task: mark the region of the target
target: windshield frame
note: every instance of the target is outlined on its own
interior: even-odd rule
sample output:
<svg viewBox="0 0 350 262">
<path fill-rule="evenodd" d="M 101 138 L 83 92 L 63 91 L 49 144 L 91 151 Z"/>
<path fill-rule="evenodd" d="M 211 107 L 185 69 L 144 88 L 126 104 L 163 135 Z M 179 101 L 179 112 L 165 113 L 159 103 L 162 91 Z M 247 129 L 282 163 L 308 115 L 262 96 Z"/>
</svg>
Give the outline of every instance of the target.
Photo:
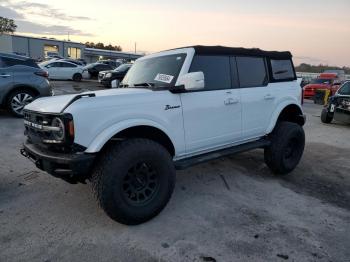
<svg viewBox="0 0 350 262">
<path fill-rule="evenodd" d="M 179 85 L 178 80 L 181 75 L 188 73 L 195 51 L 194 48 L 190 47 L 191 48 L 182 48 L 165 51 L 160 52 L 145 56 L 138 59 L 135 62 L 127 73 L 123 80 L 121 83 L 121 87 L 128 88 L 143 88 L 150 89 L 155 91 L 166 90 L 173 90 L 171 89 Z M 160 85 L 154 86 L 148 85 L 128 86 L 126 82 L 124 80 L 127 80 L 130 73 L 132 73 L 132 69 L 137 62 L 150 59 L 172 55 L 179 55 L 181 54 L 185 54 L 184 62 L 183 62 L 178 74 L 177 75 L 175 83 L 171 85 Z"/>
</svg>

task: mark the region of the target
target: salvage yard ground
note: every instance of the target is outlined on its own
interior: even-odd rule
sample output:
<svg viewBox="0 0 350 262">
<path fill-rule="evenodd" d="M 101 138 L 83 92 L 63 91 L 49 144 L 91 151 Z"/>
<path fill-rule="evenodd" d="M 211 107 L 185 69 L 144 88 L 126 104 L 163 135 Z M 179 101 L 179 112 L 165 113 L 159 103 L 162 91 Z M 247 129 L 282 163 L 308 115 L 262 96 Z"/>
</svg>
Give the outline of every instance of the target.
<svg viewBox="0 0 350 262">
<path fill-rule="evenodd" d="M 305 129 L 307 142 L 303 159 L 295 171 L 287 177 L 274 177 L 264 164 L 262 150 L 257 150 L 203 164 L 177 173 L 177 184 L 171 201 L 161 214 L 146 224 L 130 227 L 119 224 L 109 219 L 97 205 L 90 191 L 90 185 L 71 185 L 41 172 L 19 154 L 19 149 L 23 140 L 23 120 L 13 118 L 4 112 L 0 112 L 0 261 L 207 261 L 350 261 L 350 126 L 339 123 L 325 125 L 320 122 L 321 106 L 306 101 L 304 108 L 307 118 Z M 53 82 L 56 95 L 101 89 L 95 81 L 78 83 L 59 81 Z"/>
</svg>

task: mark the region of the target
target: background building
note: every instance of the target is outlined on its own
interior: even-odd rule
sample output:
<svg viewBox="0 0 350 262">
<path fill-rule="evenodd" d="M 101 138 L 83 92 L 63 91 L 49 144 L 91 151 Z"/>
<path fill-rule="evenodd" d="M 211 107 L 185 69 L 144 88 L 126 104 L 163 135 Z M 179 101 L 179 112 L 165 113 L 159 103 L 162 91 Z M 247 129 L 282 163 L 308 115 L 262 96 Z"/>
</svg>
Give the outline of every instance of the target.
<svg viewBox="0 0 350 262">
<path fill-rule="evenodd" d="M 90 48 L 86 48 L 84 44 L 77 42 L 65 41 L 49 38 L 39 38 L 26 36 L 2 34 L 4 35 L 0 35 L 0 52 L 7 52 L 14 53 L 30 57 L 36 59 L 42 59 L 49 54 L 55 53 L 63 57 L 75 59 L 83 58 L 89 63 L 95 62 L 102 59 L 109 59 L 114 60 L 118 59 L 135 60 L 143 55 L 132 53 L 106 50 Z"/>
</svg>

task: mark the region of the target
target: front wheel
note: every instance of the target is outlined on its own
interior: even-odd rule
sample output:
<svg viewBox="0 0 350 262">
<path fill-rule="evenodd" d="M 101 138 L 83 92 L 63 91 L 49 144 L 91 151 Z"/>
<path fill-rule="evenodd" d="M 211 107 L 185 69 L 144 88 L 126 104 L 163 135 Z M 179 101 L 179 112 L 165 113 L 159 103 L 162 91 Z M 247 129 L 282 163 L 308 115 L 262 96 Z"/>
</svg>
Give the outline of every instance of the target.
<svg viewBox="0 0 350 262">
<path fill-rule="evenodd" d="M 174 189 L 175 179 L 175 170 L 171 156 L 167 150 L 159 144 L 153 141 L 145 139 L 130 139 L 110 146 L 103 152 L 94 170 L 91 178 L 94 192 L 100 205 L 108 215 L 114 220 L 124 224 L 131 225 L 139 224 L 149 220 L 158 214 L 165 206 L 168 202 Z"/>
<path fill-rule="evenodd" d="M 264 150 L 264 154 L 265 162 L 270 169 L 276 174 L 280 174 L 282 175 L 287 174 L 294 170 L 298 164 L 303 154 L 305 143 L 305 136 L 303 128 L 299 125 L 295 123 L 289 122 L 279 122 L 276 126 L 272 133 L 270 135 L 271 145 Z"/>
<path fill-rule="evenodd" d="M 328 112 L 327 108 L 324 108 L 322 111 L 321 116 L 321 120 L 322 122 L 328 124 L 329 122 L 330 124 L 333 119 L 333 115 Z"/>
</svg>

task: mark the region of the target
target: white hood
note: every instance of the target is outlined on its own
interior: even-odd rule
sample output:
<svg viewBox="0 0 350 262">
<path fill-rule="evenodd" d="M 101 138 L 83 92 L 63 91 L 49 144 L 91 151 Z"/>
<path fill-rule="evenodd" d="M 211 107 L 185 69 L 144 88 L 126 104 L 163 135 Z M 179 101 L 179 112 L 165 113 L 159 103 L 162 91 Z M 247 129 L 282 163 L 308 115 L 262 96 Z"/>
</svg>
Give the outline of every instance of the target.
<svg viewBox="0 0 350 262">
<path fill-rule="evenodd" d="M 38 98 L 23 109 L 32 111 L 50 113 L 60 113 L 72 100 L 74 98 L 79 95 L 90 94 L 95 94 L 96 97 L 109 96 L 113 96 L 124 95 L 131 94 L 129 95 L 138 94 L 152 92 L 151 90 L 138 88 L 117 88 L 119 89 L 101 90 L 102 91 L 85 92 L 80 94 L 64 95 L 49 97 Z"/>
</svg>

